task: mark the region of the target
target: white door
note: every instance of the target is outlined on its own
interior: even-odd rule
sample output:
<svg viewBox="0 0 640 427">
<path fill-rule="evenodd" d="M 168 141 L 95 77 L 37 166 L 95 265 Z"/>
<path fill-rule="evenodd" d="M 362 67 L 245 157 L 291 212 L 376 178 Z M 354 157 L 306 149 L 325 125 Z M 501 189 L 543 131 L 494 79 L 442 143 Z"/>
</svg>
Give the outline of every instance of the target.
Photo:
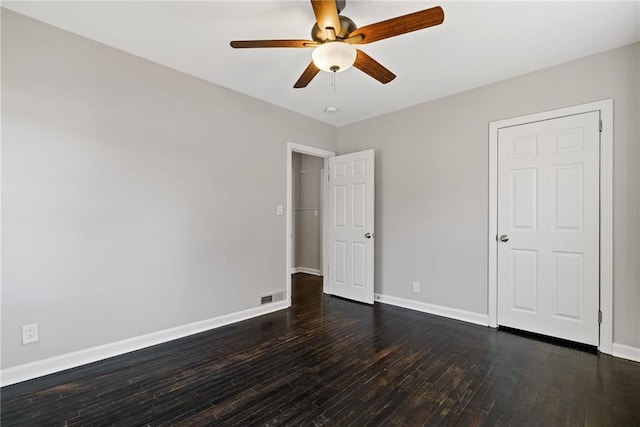
<svg viewBox="0 0 640 427">
<path fill-rule="evenodd" d="M 598 346 L 599 271 L 599 111 L 570 116 L 501 129 L 498 138 L 498 324 L 524 330 Z"/>
<path fill-rule="evenodd" d="M 374 302 L 374 149 L 355 153 L 333 157 L 329 161 L 329 248 L 329 293 L 338 296 L 370 304 Z"/>
</svg>

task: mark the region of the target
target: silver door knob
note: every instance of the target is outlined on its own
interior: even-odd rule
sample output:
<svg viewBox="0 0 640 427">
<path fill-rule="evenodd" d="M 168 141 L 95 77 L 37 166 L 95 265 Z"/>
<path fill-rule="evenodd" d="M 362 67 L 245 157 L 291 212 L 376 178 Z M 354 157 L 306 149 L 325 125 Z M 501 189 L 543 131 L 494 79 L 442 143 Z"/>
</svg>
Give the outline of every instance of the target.
<svg viewBox="0 0 640 427">
<path fill-rule="evenodd" d="M 370 239 L 372 237 L 372 233 L 368 232 L 364 235 L 365 238 Z"/>
<path fill-rule="evenodd" d="M 508 242 L 509 238 L 506 234 L 504 234 L 500 236 L 499 239 L 502 242 Z"/>
</svg>

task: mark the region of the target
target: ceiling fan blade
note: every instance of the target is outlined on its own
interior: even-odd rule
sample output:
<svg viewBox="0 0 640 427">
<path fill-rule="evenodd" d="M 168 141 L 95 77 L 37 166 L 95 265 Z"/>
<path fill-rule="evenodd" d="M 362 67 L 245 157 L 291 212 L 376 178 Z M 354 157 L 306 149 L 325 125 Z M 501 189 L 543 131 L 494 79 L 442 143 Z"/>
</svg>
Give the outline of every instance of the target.
<svg viewBox="0 0 640 427">
<path fill-rule="evenodd" d="M 333 28 L 333 31 L 325 31 L 326 37 L 331 40 L 335 40 L 335 35 L 340 33 L 341 29 L 340 18 L 339 20 L 337 5 L 335 0 L 310 0 L 313 8 L 317 23 L 320 29 L 325 30 L 328 28 Z"/>
<path fill-rule="evenodd" d="M 397 76 L 394 74 L 361 50 L 357 50 L 357 55 L 356 60 L 353 66 L 357 68 L 380 82 L 384 84 L 388 83 L 394 79 Z"/>
<path fill-rule="evenodd" d="M 232 48 L 304 48 L 317 47 L 319 43 L 309 40 L 248 40 L 244 41 L 231 41 L 230 44 Z"/>
<path fill-rule="evenodd" d="M 315 65 L 312 60 L 309 64 L 300 77 L 296 83 L 295 82 L 294 88 L 303 88 L 307 86 L 311 81 L 320 71 Z"/>
<path fill-rule="evenodd" d="M 349 34 L 349 38 L 361 35 L 363 36 L 362 40 L 358 40 L 354 39 L 353 44 L 364 44 L 373 42 L 441 24 L 444 20 L 444 10 L 439 6 L 432 8 L 364 26 L 355 30 Z"/>
</svg>

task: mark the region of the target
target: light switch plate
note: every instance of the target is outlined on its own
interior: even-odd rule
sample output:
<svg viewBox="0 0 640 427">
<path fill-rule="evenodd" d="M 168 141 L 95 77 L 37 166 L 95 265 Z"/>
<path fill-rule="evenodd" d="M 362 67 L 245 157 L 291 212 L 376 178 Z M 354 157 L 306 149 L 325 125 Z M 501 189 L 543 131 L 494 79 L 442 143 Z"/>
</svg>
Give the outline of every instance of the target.
<svg viewBox="0 0 640 427">
<path fill-rule="evenodd" d="M 413 292 L 416 293 L 420 293 L 421 291 L 421 289 L 420 282 L 413 281 L 415 282 L 412 283 L 413 287 Z"/>
<path fill-rule="evenodd" d="M 284 215 L 284 208 L 282 204 L 277 204 L 276 212 L 278 216 L 280 216 Z"/>
</svg>

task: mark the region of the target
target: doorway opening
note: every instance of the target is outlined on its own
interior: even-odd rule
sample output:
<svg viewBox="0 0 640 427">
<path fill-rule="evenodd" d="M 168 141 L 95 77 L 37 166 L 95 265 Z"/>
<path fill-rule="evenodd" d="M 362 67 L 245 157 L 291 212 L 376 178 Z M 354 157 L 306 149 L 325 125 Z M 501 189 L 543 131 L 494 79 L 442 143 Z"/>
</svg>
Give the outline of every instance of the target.
<svg viewBox="0 0 640 427">
<path fill-rule="evenodd" d="M 324 185 L 324 158 L 301 153 L 292 152 L 292 201 L 291 266 L 293 297 L 297 294 L 298 288 L 313 282 L 317 289 L 318 279 L 322 282 L 323 248 L 322 232 L 323 228 L 322 213 Z"/>
<path fill-rule="evenodd" d="M 328 158 L 335 156 L 335 153 L 313 147 L 293 143 L 289 143 L 287 153 L 287 224 L 286 255 L 287 298 L 290 306 L 292 302 L 292 275 L 297 275 L 295 282 L 302 284 L 310 281 L 316 283 L 321 280 L 323 292 L 328 292 L 324 280 L 326 268 L 325 239 L 326 200 L 326 175 Z"/>
</svg>

